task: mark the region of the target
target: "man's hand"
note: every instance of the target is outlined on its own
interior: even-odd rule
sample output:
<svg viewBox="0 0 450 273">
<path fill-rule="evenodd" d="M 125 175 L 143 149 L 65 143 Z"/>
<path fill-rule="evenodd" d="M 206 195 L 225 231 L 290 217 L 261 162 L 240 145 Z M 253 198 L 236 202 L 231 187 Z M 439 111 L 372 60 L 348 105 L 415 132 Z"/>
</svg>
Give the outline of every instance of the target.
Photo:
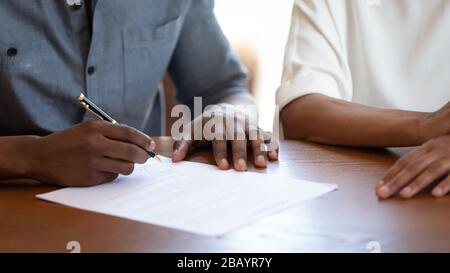
<svg viewBox="0 0 450 273">
<path fill-rule="evenodd" d="M 404 198 L 411 198 L 430 185 L 436 182 L 440 182 L 432 189 L 432 194 L 436 197 L 444 197 L 450 190 L 450 135 L 445 135 L 429 141 L 416 150 L 398 160 L 379 183 L 376 188 L 377 195 L 383 199 L 388 198 L 397 193 Z"/>
<path fill-rule="evenodd" d="M 229 169 L 231 165 L 238 171 L 247 171 L 247 147 L 250 147 L 253 155 L 252 160 L 254 164 L 257 168 L 266 168 L 268 160 L 278 160 L 278 152 L 276 149 L 269 151 L 264 150 L 265 142 L 272 140 L 272 135 L 262 130 L 255 125 L 256 122 L 247 114 L 241 111 L 237 108 L 228 104 L 217 104 L 210 113 L 205 113 L 191 122 L 192 133 L 190 132 L 191 139 L 187 140 L 176 141 L 174 144 L 173 161 L 176 162 L 183 160 L 193 146 L 212 145 L 212 149 L 217 166 L 223 170 Z M 193 140 L 194 132 L 196 125 L 202 127 L 213 119 L 217 120 L 220 119 L 224 122 L 219 122 L 214 125 L 214 135 L 220 135 L 220 139 L 215 139 L 208 141 L 204 139 L 204 135 L 202 140 Z M 232 162 L 231 164 L 228 155 L 228 150 L 231 150 L 232 156 Z M 226 121 L 234 121 L 233 127 Z M 277 142 L 274 146 L 278 147 Z"/>
<path fill-rule="evenodd" d="M 148 158 L 147 151 L 155 149 L 155 142 L 149 137 L 135 129 L 121 125 L 116 125 L 103 121 L 94 120 L 82 123 L 66 130 L 43 137 L 37 137 L 28 142 L 26 149 L 27 160 L 29 160 L 29 177 L 46 183 L 64 186 L 91 186 L 112 181 L 117 178 L 119 174 L 128 175 L 132 173 L 135 163 L 144 163 Z"/>
</svg>

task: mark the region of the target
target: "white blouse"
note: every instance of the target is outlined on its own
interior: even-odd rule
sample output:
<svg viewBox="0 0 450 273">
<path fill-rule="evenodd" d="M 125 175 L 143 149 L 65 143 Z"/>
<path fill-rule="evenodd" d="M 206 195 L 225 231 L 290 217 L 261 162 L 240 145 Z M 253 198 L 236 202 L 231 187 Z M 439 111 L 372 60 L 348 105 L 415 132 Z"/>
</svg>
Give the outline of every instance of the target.
<svg viewBox="0 0 450 273">
<path fill-rule="evenodd" d="M 295 0 L 290 35 L 286 49 L 284 71 L 281 85 L 277 92 L 277 103 L 281 109 L 295 99 L 310 93 L 319 93 L 336 98 L 377 107 L 431 112 L 437 110 L 450 100 L 450 0 Z"/>
</svg>

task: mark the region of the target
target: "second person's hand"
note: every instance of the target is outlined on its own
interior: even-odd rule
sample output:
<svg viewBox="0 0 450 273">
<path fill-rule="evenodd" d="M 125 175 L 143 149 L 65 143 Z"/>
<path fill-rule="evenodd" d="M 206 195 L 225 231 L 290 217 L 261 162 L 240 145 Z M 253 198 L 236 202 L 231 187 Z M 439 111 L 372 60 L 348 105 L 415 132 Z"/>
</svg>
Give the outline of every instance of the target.
<svg viewBox="0 0 450 273">
<path fill-rule="evenodd" d="M 434 197 L 442 197 L 449 193 L 450 189 L 450 135 L 446 135 L 431 140 L 412 152 L 399 159 L 386 174 L 376 187 L 377 195 L 382 199 L 388 198 L 398 193 L 403 198 L 410 199 L 426 188 L 434 183 L 439 183 L 431 190 Z"/>
</svg>

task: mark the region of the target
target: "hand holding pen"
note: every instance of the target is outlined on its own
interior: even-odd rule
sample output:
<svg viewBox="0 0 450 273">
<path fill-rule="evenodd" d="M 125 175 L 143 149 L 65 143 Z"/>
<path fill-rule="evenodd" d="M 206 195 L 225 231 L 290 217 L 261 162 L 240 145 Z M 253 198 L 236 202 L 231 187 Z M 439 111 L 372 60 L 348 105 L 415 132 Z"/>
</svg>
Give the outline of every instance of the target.
<svg viewBox="0 0 450 273">
<path fill-rule="evenodd" d="M 96 185 L 110 182 L 114 180 L 120 175 L 130 175 L 134 170 L 135 164 L 142 164 L 152 157 L 157 158 L 153 151 L 157 145 L 150 137 L 135 129 L 116 122 L 83 96 L 78 101 L 100 118 L 106 121 L 96 119 L 83 122 L 69 128 L 43 136 L 24 136 L 17 140 L 11 139 L 11 149 L 19 151 L 17 158 L 10 159 L 17 167 L 20 176 L 58 186 L 83 187 Z"/>
<path fill-rule="evenodd" d="M 81 93 L 77 98 L 80 103 L 84 108 L 92 113 L 100 119 L 106 121 L 107 121 L 113 124 L 118 124 L 116 121 L 107 114 L 91 101 Z M 160 160 L 160 158 L 152 151 L 148 151 L 149 150 L 146 151 L 151 158 L 156 158 L 154 159 Z"/>
<path fill-rule="evenodd" d="M 149 158 L 147 151 L 155 150 L 156 144 L 150 137 L 135 129 L 127 126 L 94 119 L 77 124 L 72 127 L 44 136 L 31 136 L 25 137 L 18 144 L 14 144 L 20 155 L 19 160 L 14 159 L 20 170 L 20 176 L 47 183 L 60 186 L 81 187 L 92 186 L 113 181 L 120 175 L 128 175 L 133 172 L 136 164 L 144 164 Z"/>
</svg>

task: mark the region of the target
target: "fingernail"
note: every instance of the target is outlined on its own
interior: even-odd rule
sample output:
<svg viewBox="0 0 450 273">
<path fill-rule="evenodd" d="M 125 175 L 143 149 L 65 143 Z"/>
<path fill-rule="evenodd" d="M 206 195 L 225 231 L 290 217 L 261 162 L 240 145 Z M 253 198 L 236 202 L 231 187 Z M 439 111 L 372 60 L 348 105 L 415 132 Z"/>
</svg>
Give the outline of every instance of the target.
<svg viewBox="0 0 450 273">
<path fill-rule="evenodd" d="M 433 195 L 437 197 L 441 197 L 443 193 L 443 190 L 441 188 L 437 188 L 433 190 Z"/>
<path fill-rule="evenodd" d="M 156 142 L 152 140 L 150 144 L 150 149 L 153 150 L 156 148 Z"/>
<path fill-rule="evenodd" d="M 403 189 L 400 194 L 404 197 L 409 197 L 412 191 L 410 187 L 407 187 Z"/>
<path fill-rule="evenodd" d="M 245 160 L 241 158 L 241 159 L 238 160 L 238 165 L 239 169 L 245 170 L 246 168 L 246 162 Z"/>
<path fill-rule="evenodd" d="M 387 197 L 389 193 L 389 188 L 385 186 L 382 187 L 378 190 L 380 191 L 378 191 L 381 197 Z"/>
<path fill-rule="evenodd" d="M 225 169 L 229 168 L 228 162 L 227 159 L 223 158 L 220 162 L 221 167 Z"/>
<path fill-rule="evenodd" d="M 264 165 L 265 163 L 265 157 L 262 155 L 258 155 L 256 159 L 257 164 L 260 165 Z"/>
</svg>

